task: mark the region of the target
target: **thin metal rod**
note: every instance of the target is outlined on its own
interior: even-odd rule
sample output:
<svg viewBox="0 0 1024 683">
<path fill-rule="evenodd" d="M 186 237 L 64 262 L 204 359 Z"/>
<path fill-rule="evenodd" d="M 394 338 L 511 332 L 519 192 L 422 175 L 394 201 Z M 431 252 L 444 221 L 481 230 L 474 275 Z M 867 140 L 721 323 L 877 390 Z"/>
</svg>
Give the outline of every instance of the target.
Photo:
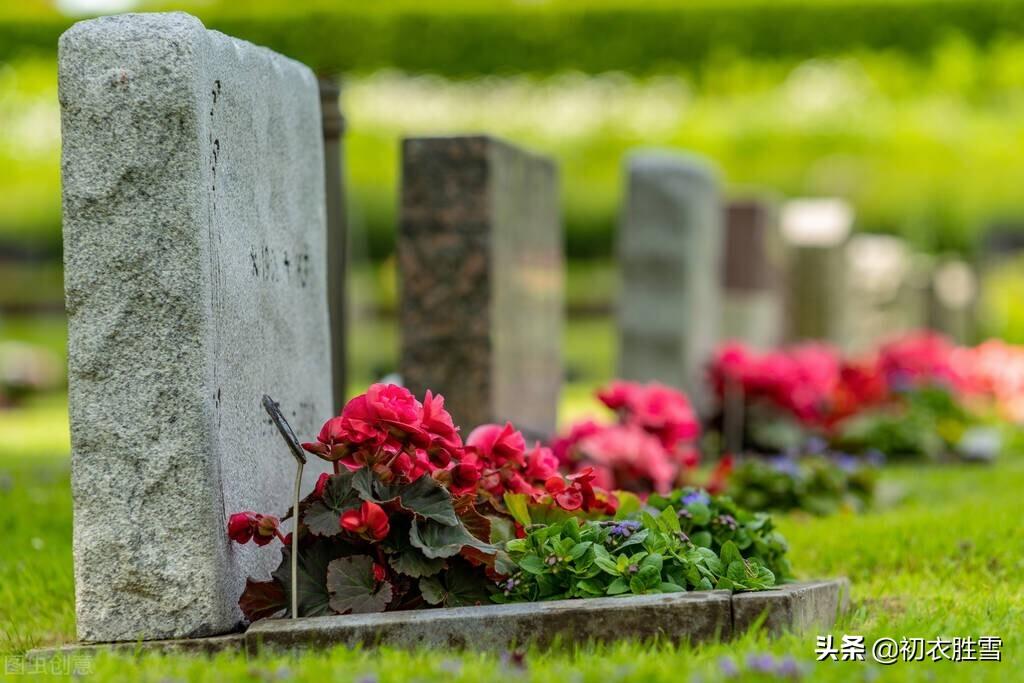
<svg viewBox="0 0 1024 683">
<path fill-rule="evenodd" d="M 293 620 L 298 618 L 298 552 L 300 492 L 304 463 L 299 461 L 297 467 L 297 472 L 294 493 L 294 501 L 292 514 L 293 522 L 293 527 L 291 549 L 291 612 Z"/>
</svg>

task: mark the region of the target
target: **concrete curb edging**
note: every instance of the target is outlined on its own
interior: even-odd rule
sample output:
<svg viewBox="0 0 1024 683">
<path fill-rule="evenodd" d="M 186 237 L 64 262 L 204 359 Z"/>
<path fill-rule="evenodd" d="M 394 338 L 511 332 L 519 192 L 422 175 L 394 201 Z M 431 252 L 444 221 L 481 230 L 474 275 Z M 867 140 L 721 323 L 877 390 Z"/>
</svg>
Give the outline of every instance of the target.
<svg viewBox="0 0 1024 683">
<path fill-rule="evenodd" d="M 28 651 L 29 658 L 91 654 L 103 651 L 122 653 L 204 654 L 319 649 L 343 646 L 462 649 L 493 652 L 531 643 L 545 648 L 560 642 L 608 642 L 625 639 L 665 638 L 673 642 L 727 641 L 757 626 L 773 636 L 786 632 L 804 633 L 815 627 L 828 630 L 848 607 L 850 584 L 846 578 L 789 583 L 766 591 L 732 594 L 728 591 L 710 591 L 466 607 L 356 615 L 311 617 L 296 620 L 272 619 L 255 622 L 246 632 L 206 638 L 70 645 Z"/>
</svg>

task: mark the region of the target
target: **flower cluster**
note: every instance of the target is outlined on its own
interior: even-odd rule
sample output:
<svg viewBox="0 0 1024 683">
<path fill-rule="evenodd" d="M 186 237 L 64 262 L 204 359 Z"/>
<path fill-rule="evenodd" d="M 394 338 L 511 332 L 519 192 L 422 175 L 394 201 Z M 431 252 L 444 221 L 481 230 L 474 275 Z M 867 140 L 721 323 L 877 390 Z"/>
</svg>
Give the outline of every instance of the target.
<svg viewBox="0 0 1024 683">
<path fill-rule="evenodd" d="M 567 433 L 553 442 L 552 451 L 563 465 L 576 469 L 587 467 L 593 470 L 597 483 L 604 487 L 641 492 L 668 491 L 680 478 L 682 473 L 695 467 L 699 459 L 696 442 L 700 429 L 698 420 L 687 398 L 680 392 L 658 383 L 641 384 L 632 382 L 616 381 L 597 393 L 599 400 L 616 413 L 617 421 L 606 426 L 588 419 L 574 424 Z"/>
<path fill-rule="evenodd" d="M 790 413 L 804 423 L 817 424 L 827 419 L 834 394 L 839 384 L 842 366 L 838 352 L 826 344 L 811 343 L 760 353 L 738 342 L 729 342 L 718 348 L 709 366 L 711 383 L 720 399 L 725 402 L 731 392 L 737 392 L 745 400 L 764 401 Z"/>
<path fill-rule="evenodd" d="M 462 450 L 462 440 L 450 414 L 445 410 L 443 397 L 427 392 L 422 404 L 404 387 L 388 384 L 374 384 L 363 394 L 354 398 L 346 404 L 340 415 L 329 420 L 324 424 L 315 442 L 302 444 L 306 450 L 328 461 L 339 464 L 353 471 L 369 466 L 384 482 L 408 483 L 425 474 L 434 474 L 442 470 L 451 470 Z M 457 475 L 464 486 L 471 490 L 476 482 L 465 481 L 473 476 L 472 470 L 462 469 Z"/>
</svg>

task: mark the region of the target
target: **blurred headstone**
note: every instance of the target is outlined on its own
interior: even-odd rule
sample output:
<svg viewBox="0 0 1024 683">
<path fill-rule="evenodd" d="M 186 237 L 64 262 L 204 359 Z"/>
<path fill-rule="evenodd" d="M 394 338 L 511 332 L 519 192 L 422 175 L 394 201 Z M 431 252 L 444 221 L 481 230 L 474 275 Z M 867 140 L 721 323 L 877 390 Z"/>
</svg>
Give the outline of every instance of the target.
<svg viewBox="0 0 1024 683">
<path fill-rule="evenodd" d="M 739 340 L 759 348 L 772 348 L 781 341 L 783 306 L 774 207 L 768 200 L 754 198 L 727 201 L 724 208 L 725 225 L 721 338 Z"/>
<path fill-rule="evenodd" d="M 722 214 L 717 173 L 709 163 L 700 157 L 663 151 L 646 151 L 633 154 L 626 161 L 626 203 L 619 234 L 619 259 L 622 281 L 618 305 L 619 349 L 619 376 L 626 380 L 657 381 L 685 390 L 699 411 L 709 407 L 704 368 L 719 338 L 722 247 Z"/>
<path fill-rule="evenodd" d="M 332 408 L 327 299 L 323 146 L 317 80 L 308 68 L 271 51 L 204 28 L 194 16 L 174 13 L 121 15 L 77 23 L 62 36 L 59 49 L 59 84 L 63 137 L 62 168 L 66 304 L 69 321 L 69 375 L 77 628 L 83 642 L 204 636 L 234 630 L 243 618 L 237 603 L 248 576 L 267 576 L 280 559 L 277 553 L 227 542 L 226 523 L 230 513 L 247 510 L 281 514 L 289 507 L 294 463 L 261 404 L 262 394 L 272 390 L 298 434 L 313 436 Z M 307 467 L 310 488 L 322 467 Z"/>
<path fill-rule="evenodd" d="M 786 202 L 782 208 L 780 224 L 786 255 L 786 276 L 787 337 L 791 341 L 814 339 L 838 343 L 843 339 L 845 320 L 845 261 L 844 246 L 852 228 L 853 211 L 849 204 L 838 198 L 798 199 Z"/>
<path fill-rule="evenodd" d="M 564 319 L 564 264 L 556 164 L 490 136 L 459 137 L 410 138 L 403 141 L 401 207 L 397 247 L 398 252 L 401 340 L 400 373 L 407 387 L 419 395 L 429 389 L 444 396 L 455 421 L 466 429 L 486 422 L 511 420 L 519 428 L 538 434 L 554 434 L 563 373 L 561 347 Z"/>
<path fill-rule="evenodd" d="M 846 247 L 846 302 L 847 326 L 842 340 L 844 348 L 853 351 L 865 351 L 890 337 L 925 326 L 927 322 L 927 291 L 929 268 L 927 258 L 913 253 L 905 241 L 895 236 L 872 234 L 860 234 L 852 237 Z"/>
<path fill-rule="evenodd" d="M 949 258 L 941 261 L 931 274 L 928 303 L 928 326 L 944 334 L 959 344 L 966 344 L 974 342 L 975 315 L 978 292 L 977 278 L 973 269 L 967 262 L 957 258 Z"/>
</svg>

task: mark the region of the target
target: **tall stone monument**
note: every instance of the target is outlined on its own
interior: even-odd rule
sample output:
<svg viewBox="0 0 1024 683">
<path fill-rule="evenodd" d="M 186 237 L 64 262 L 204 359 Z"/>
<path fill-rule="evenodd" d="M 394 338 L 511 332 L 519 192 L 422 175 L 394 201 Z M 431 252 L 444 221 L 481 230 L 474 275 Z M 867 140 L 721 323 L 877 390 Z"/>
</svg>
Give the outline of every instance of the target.
<svg viewBox="0 0 1024 683">
<path fill-rule="evenodd" d="M 837 343 L 842 341 L 846 322 L 845 311 L 846 263 L 844 248 L 852 227 L 854 214 L 849 204 L 836 198 L 790 200 L 783 205 L 780 223 L 786 258 L 786 281 L 787 336 L 790 341 L 813 339 Z"/>
<path fill-rule="evenodd" d="M 110 641 L 210 635 L 233 630 L 243 617 L 236 603 L 248 576 L 267 576 L 280 557 L 276 549 L 228 544 L 226 517 L 243 509 L 282 515 L 290 503 L 294 462 L 260 403 L 265 392 L 277 399 L 298 434 L 311 438 L 332 409 L 326 282 L 324 168 L 317 82 L 309 68 L 267 50 L 207 29 L 191 15 L 172 13 L 109 16 L 76 24 L 59 40 L 59 85 L 63 138 L 62 168 L 66 305 L 69 318 L 69 374 L 77 625 L 81 641 Z"/>
<path fill-rule="evenodd" d="M 727 201 L 724 207 L 725 238 L 722 286 L 722 338 L 738 340 L 759 348 L 772 348 L 782 340 L 783 308 L 780 251 L 776 227 L 776 217 L 773 204 L 765 199 L 751 197 Z"/>
<path fill-rule="evenodd" d="M 563 370 L 561 353 L 564 313 L 564 265 L 556 167 L 550 160 L 524 151 L 492 137 L 470 136 L 405 139 L 402 148 L 401 213 L 397 246 L 400 281 L 401 374 L 407 386 L 419 395 L 428 389 L 442 393 L 456 422 L 467 429 L 485 422 L 509 420 L 527 432 L 550 435 L 554 432 Z"/>
<path fill-rule="evenodd" d="M 722 236 L 722 220 L 718 177 L 711 165 L 699 157 L 665 151 L 637 151 L 626 160 L 625 206 L 620 227 L 618 249 L 622 282 L 618 305 L 619 347 L 619 377 L 639 381 L 655 380 L 686 390 L 699 410 L 708 406 L 704 368 L 719 337 Z"/>
</svg>

